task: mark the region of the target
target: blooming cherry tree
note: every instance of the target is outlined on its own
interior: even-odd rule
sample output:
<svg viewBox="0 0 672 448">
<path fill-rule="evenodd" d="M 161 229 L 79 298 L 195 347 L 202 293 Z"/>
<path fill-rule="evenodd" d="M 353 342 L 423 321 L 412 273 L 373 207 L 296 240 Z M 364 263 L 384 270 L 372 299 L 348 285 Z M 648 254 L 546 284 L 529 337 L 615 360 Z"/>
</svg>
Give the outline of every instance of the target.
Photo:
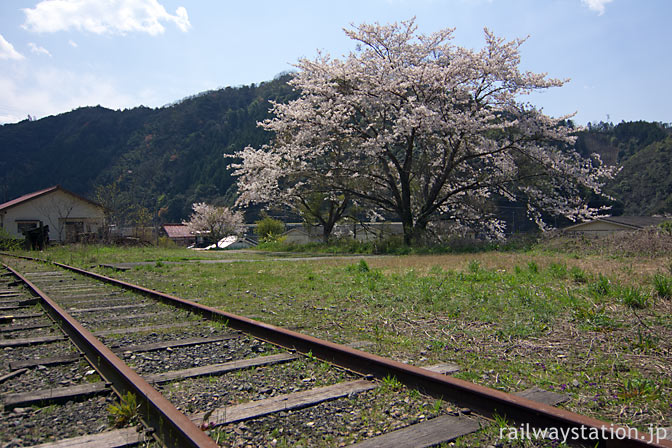
<svg viewBox="0 0 672 448">
<path fill-rule="evenodd" d="M 259 149 L 248 148 L 237 154 L 243 160 L 237 167 L 242 201 L 296 196 L 297 191 L 318 191 L 331 201 L 338 196 L 368 204 L 370 210 L 396 215 L 403 225 L 405 243 L 422 238 L 430 222 L 442 216 L 460 225 L 480 228 L 493 235 L 501 235 L 505 224 L 487 209 L 494 199 L 503 199 L 527 203 L 528 214 L 542 228 L 546 217 L 560 214 L 572 220 L 594 217 L 599 211 L 585 206 L 583 199 L 588 190 L 600 195 L 602 182 L 613 173 L 596 156 L 583 160 L 572 148 L 572 128 L 565 125 L 570 116 L 551 118 L 520 98 L 530 93 L 564 85 L 566 81 L 519 70 L 521 40 L 506 41 L 485 30 L 485 47 L 477 51 L 452 45 L 452 28 L 427 35 L 418 34 L 414 20 L 391 25 L 365 24 L 344 32 L 357 43 L 356 50 L 341 60 L 320 54 L 314 59 L 300 59 L 291 85 L 301 93 L 299 98 L 288 103 L 272 105 L 275 117 L 260 124 L 276 136 L 271 144 Z"/>
<path fill-rule="evenodd" d="M 243 233 L 244 227 L 243 215 L 239 212 L 232 212 L 228 207 L 219 207 L 203 203 L 194 203 L 192 206 L 193 212 L 188 221 L 182 222 L 187 226 L 192 233 L 201 232 L 209 234 L 212 241 L 217 242 L 224 237 L 230 235 L 239 235 Z"/>
<path fill-rule="evenodd" d="M 236 204 L 244 206 L 254 203 L 264 203 L 288 207 L 303 217 L 306 223 L 321 226 L 323 241 L 327 242 L 336 224 L 345 217 L 352 203 L 350 195 L 334 188 L 334 184 L 326 176 L 331 167 L 326 158 L 314 159 L 315 154 L 307 152 L 300 157 L 295 152 L 269 146 L 265 146 L 260 149 L 248 147 L 234 155 L 240 158 L 241 162 L 232 164 L 234 175 L 239 176 L 238 183 L 239 196 Z"/>
</svg>

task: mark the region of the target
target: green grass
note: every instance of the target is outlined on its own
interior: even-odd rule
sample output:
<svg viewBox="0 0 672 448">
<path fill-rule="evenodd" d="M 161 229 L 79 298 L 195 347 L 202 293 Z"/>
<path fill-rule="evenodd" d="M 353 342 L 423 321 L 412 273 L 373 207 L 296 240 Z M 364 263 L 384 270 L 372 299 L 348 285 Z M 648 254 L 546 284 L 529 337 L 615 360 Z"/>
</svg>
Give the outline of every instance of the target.
<svg viewBox="0 0 672 448">
<path fill-rule="evenodd" d="M 656 274 L 653 279 L 654 288 L 658 296 L 663 299 L 672 299 L 672 278 L 661 274 Z"/>
<path fill-rule="evenodd" d="M 368 258 L 364 260 L 331 259 L 271 261 L 277 254 L 257 254 L 258 262 L 214 264 L 166 263 L 170 259 L 191 257 L 191 251 L 150 249 L 110 249 L 111 260 L 141 260 L 153 263 L 123 272 L 96 269 L 119 278 L 187 298 L 201 298 L 201 303 L 336 342 L 371 341 L 365 350 L 414 364 L 455 363 L 462 368 L 455 376 L 509 392 L 534 386 L 569 394 L 571 399 L 566 408 L 595 417 L 639 427 L 672 420 L 672 408 L 665 398 L 672 395 L 672 373 L 658 366 L 668 366 L 672 343 L 672 300 L 655 300 L 648 290 L 656 280 L 650 273 L 664 271 L 670 259 L 581 256 L 544 250 Z M 110 262 L 102 249 L 75 248 L 72 252 L 61 249 L 47 251 L 51 258 L 86 267 L 97 249 L 99 262 Z M 653 381 L 659 386 L 649 394 L 645 380 Z M 234 256 L 219 251 L 215 256 Z"/>
<path fill-rule="evenodd" d="M 621 298 L 622 302 L 629 307 L 635 309 L 642 309 L 647 307 L 649 302 L 649 297 L 647 293 L 643 291 L 640 287 L 636 286 L 623 286 L 619 288 L 618 294 Z"/>
<path fill-rule="evenodd" d="M 267 254 L 255 254 L 243 252 L 221 250 L 211 251 L 197 251 L 184 248 L 162 248 L 153 246 L 132 248 L 110 246 L 77 244 L 65 246 L 54 246 L 43 252 L 20 251 L 16 252 L 23 255 L 40 257 L 69 264 L 73 263 L 84 266 L 90 266 L 102 263 L 109 264 L 131 262 L 152 262 L 156 263 L 171 262 L 184 262 L 192 260 L 227 259 L 261 259 L 268 256 Z"/>
</svg>

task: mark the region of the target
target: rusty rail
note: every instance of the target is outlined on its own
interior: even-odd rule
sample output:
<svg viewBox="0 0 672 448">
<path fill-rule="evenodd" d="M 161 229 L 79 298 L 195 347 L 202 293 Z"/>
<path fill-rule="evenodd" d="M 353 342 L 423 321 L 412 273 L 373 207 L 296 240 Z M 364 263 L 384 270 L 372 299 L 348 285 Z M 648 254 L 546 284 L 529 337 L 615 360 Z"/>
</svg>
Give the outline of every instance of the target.
<svg viewBox="0 0 672 448">
<path fill-rule="evenodd" d="M 27 285 L 41 299 L 41 303 L 48 314 L 64 331 L 106 382 L 108 382 L 117 395 L 121 396 L 129 392 L 135 395 L 138 403 L 138 413 L 145 427 L 149 429 L 161 444 L 170 448 L 192 447 L 197 448 L 214 448 L 219 447 L 211 438 L 197 427 L 190 419 L 175 408 L 173 404 L 164 397 L 78 322 L 35 285 L 17 271 L 4 264 L 5 268 Z"/>
<path fill-rule="evenodd" d="M 230 327 L 275 344 L 304 353 L 311 352 L 313 356 L 356 372 L 381 378 L 393 376 L 406 385 L 432 395 L 474 410 L 483 415 L 491 417 L 499 414 L 518 427 L 529 424 L 531 428 L 554 428 L 576 437 L 576 442 L 587 442 L 608 448 L 633 447 L 649 447 L 672 448 L 672 441 L 664 440 L 656 441 L 656 435 L 617 425 L 537 402 L 449 376 L 435 373 L 355 349 L 240 316 L 147 288 L 64 264 L 51 262 L 65 269 L 143 294 L 214 320 L 226 321 Z M 35 261 L 45 261 L 31 258 Z"/>
</svg>

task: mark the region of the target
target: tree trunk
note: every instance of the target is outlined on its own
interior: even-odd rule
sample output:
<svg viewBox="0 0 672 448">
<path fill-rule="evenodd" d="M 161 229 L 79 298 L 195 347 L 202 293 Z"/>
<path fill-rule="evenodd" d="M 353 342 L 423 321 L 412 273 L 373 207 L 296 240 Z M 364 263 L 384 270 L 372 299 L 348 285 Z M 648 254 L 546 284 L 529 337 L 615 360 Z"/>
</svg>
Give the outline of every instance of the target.
<svg viewBox="0 0 672 448">
<path fill-rule="evenodd" d="M 412 245 L 413 241 L 414 232 L 414 228 L 412 216 L 409 211 L 408 213 L 403 213 L 401 217 L 403 229 L 403 235 L 404 245 L 408 246 Z"/>
<path fill-rule="evenodd" d="M 404 245 L 408 246 L 416 244 L 422 244 L 426 235 L 427 222 L 423 220 L 414 223 L 411 215 L 408 212 L 402 219 L 402 223 L 404 235 Z"/>
<path fill-rule="evenodd" d="M 330 236 L 336 223 L 328 221 L 323 224 L 323 233 L 322 237 L 323 239 L 323 243 L 326 244 L 329 242 Z"/>
</svg>

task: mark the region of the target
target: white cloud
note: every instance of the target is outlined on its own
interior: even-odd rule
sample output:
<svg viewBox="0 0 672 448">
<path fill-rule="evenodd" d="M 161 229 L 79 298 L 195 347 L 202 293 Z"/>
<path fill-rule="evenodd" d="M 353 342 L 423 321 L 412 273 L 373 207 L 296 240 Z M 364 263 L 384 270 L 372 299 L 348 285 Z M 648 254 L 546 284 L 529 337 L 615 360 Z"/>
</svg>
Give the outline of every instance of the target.
<svg viewBox="0 0 672 448">
<path fill-rule="evenodd" d="M 15 50 L 12 44 L 10 43 L 0 34 L 0 60 L 19 60 L 24 59 L 24 56 Z"/>
<path fill-rule="evenodd" d="M 606 4 L 610 3 L 614 0 L 581 0 L 583 4 L 589 8 L 590 9 L 597 12 L 600 15 L 604 14 Z"/>
<path fill-rule="evenodd" d="M 117 109 L 133 107 L 143 104 L 154 104 L 159 101 L 152 92 L 141 92 L 136 95 L 123 92 L 115 81 L 110 78 L 89 73 L 83 73 L 51 67 L 37 71 L 23 66 L 0 73 L 0 124 L 15 122 L 25 119 L 28 114 L 40 118 L 50 115 L 63 113 L 79 107 L 101 105 L 108 108 Z"/>
<path fill-rule="evenodd" d="M 52 56 L 50 52 L 46 49 L 43 47 L 39 46 L 34 43 L 30 42 L 28 45 L 33 53 L 46 55 L 50 57 Z"/>
<path fill-rule="evenodd" d="M 185 7 L 178 7 L 174 16 L 169 14 L 163 6 L 156 0 L 43 0 L 32 9 L 24 9 L 26 20 L 22 27 L 30 31 L 41 32 L 55 32 L 73 29 L 99 34 L 125 34 L 129 32 L 143 32 L 152 35 L 162 34 L 166 29 L 161 22 L 173 22 L 181 31 L 185 32 L 191 27 Z"/>
<path fill-rule="evenodd" d="M 76 48 L 78 47 L 78 45 L 75 41 L 71 40 L 69 40 L 68 43 L 71 47 Z"/>
</svg>

